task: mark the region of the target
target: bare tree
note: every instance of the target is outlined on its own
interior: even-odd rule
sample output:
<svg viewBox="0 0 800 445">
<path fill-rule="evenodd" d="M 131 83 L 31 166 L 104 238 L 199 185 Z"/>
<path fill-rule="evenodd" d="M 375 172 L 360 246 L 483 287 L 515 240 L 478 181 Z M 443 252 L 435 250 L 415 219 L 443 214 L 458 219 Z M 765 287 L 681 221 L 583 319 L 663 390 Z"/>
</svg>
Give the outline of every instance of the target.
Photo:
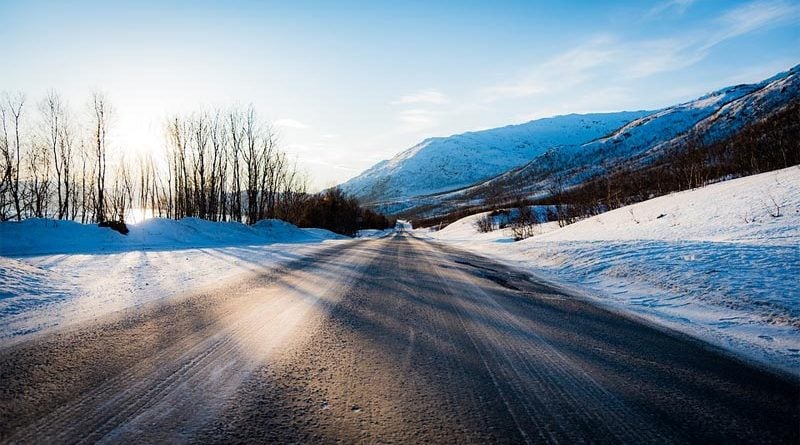
<svg viewBox="0 0 800 445">
<path fill-rule="evenodd" d="M 68 115 L 62 100 L 56 92 L 51 90 L 40 104 L 40 109 L 43 119 L 44 132 L 52 157 L 51 164 L 56 175 L 55 180 L 55 186 L 57 198 L 57 218 L 62 219 L 69 216 L 70 178 L 70 166 L 72 159 L 73 134 L 68 124 Z"/>
<path fill-rule="evenodd" d="M 492 232 L 495 228 L 494 218 L 492 217 L 490 213 L 486 213 L 478 218 L 474 223 L 476 228 L 478 232 L 483 233 Z"/>
<path fill-rule="evenodd" d="M 522 240 L 534 236 L 536 227 L 539 223 L 539 219 L 533 209 L 523 201 L 519 201 L 515 207 L 514 214 L 511 219 L 510 226 L 513 238 L 516 240 Z"/>
<path fill-rule="evenodd" d="M 26 158 L 26 165 L 28 177 L 26 182 L 27 210 L 29 215 L 38 218 L 45 218 L 49 216 L 50 177 L 51 162 L 48 144 L 44 141 L 33 139 L 30 144 L 30 150 L 28 150 Z"/>
<path fill-rule="evenodd" d="M 3 174 L 0 178 L 0 222 L 9 219 L 8 206 L 13 203 L 9 192 L 11 188 L 11 181 L 13 169 L 13 164 L 8 133 L 7 112 L 5 103 L 0 103 L 0 170 Z"/>
<path fill-rule="evenodd" d="M 105 204 L 106 204 L 105 189 L 107 158 L 107 136 L 111 114 L 112 112 L 111 107 L 105 95 L 98 92 L 92 93 L 93 133 L 95 144 L 95 184 L 96 188 L 95 207 L 95 220 L 98 222 L 103 222 L 107 219 Z"/>
<path fill-rule="evenodd" d="M 231 220 L 242 221 L 243 217 L 242 212 L 241 166 L 240 161 L 240 155 L 243 150 L 244 131 L 242 124 L 242 115 L 240 111 L 233 109 L 228 114 L 229 133 L 231 140 L 231 175 L 232 173 L 230 196 L 231 194 L 230 207 Z"/>
<path fill-rule="evenodd" d="M 80 148 L 81 176 L 80 197 L 81 211 L 80 213 L 81 223 L 88 223 L 90 210 L 94 211 L 95 207 L 94 200 L 94 182 L 95 174 L 93 168 L 93 164 L 91 160 L 92 155 L 90 147 L 81 139 Z"/>
<path fill-rule="evenodd" d="M 60 172 L 61 182 L 59 186 L 59 191 L 63 186 L 63 201 L 58 211 L 59 218 L 70 218 L 70 208 L 74 206 L 74 200 L 71 201 L 71 192 L 73 188 L 74 179 L 72 173 L 74 138 L 74 133 L 70 124 L 70 116 L 67 112 L 62 117 L 62 123 L 60 131 L 59 146 L 58 150 L 60 162 Z"/>
<path fill-rule="evenodd" d="M 211 209 L 210 219 L 215 220 L 225 220 L 225 207 L 226 200 L 225 191 L 225 181 L 227 170 L 227 155 L 228 135 L 225 124 L 222 119 L 221 113 L 217 110 L 211 123 L 210 132 L 211 149 L 212 153 L 209 190 L 210 200 L 209 204 Z"/>
<path fill-rule="evenodd" d="M 114 179 L 110 197 L 111 209 L 111 221 L 117 221 L 124 222 L 126 213 L 130 208 L 133 201 L 133 182 L 127 164 L 124 159 L 118 165 L 113 177 Z"/>
<path fill-rule="evenodd" d="M 14 95 L 6 95 L 5 100 L 5 106 L 3 109 L 3 130 L 7 141 L 6 114 L 8 114 L 10 122 L 9 126 L 13 126 L 14 136 L 11 140 L 13 143 L 13 150 L 7 142 L 6 151 L 8 155 L 7 162 L 8 186 L 14 206 L 15 213 L 17 221 L 22 219 L 20 180 L 20 172 L 22 153 L 20 138 L 20 128 L 22 111 L 25 101 L 25 97 L 21 92 Z"/>
</svg>

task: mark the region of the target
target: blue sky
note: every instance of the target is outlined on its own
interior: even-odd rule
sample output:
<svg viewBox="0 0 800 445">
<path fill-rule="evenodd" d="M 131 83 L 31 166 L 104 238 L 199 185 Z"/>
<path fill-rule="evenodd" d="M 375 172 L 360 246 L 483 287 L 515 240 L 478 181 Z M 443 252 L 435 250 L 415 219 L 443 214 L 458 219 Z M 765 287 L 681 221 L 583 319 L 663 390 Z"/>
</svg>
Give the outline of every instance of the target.
<svg viewBox="0 0 800 445">
<path fill-rule="evenodd" d="M 693 98 L 711 90 L 736 83 L 757 81 L 800 63 L 800 2 L 787 0 L 729 1 L 693 0 L 594 2 L 280 2 L 46 2 L 0 0 L 0 41 L 4 41 L 0 91 L 24 91 L 33 102 L 51 88 L 60 92 L 80 111 L 92 89 L 105 90 L 117 109 L 113 143 L 121 151 L 155 150 L 162 142 L 161 124 L 167 114 L 200 108 L 253 103 L 262 116 L 276 123 L 284 148 L 297 156 L 318 188 L 339 182 L 427 137 L 495 127 L 558 114 L 657 108 Z"/>
</svg>

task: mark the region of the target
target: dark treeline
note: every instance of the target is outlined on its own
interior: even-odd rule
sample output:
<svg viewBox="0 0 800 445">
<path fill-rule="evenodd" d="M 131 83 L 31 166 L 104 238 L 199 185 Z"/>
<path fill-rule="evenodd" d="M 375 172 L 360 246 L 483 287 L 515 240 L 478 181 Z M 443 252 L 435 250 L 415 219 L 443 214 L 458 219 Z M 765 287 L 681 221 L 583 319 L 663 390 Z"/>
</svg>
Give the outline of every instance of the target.
<svg viewBox="0 0 800 445">
<path fill-rule="evenodd" d="M 295 222 L 299 227 L 319 227 L 326 228 L 334 232 L 351 236 L 355 235 L 356 231 L 360 229 L 384 229 L 394 226 L 396 220 L 390 220 L 383 215 L 368 209 L 360 207 L 358 202 L 355 198 L 348 196 L 338 188 L 331 188 L 319 194 L 307 197 L 300 219 Z"/>
<path fill-rule="evenodd" d="M 75 112 L 53 91 L 32 107 L 22 94 L 0 97 L 0 221 L 35 217 L 65 219 L 88 223 L 124 222 L 132 208 L 153 216 L 171 218 L 196 217 L 213 221 L 238 221 L 251 224 L 263 219 L 277 218 L 305 227 L 321 227 L 352 236 L 359 228 L 388 228 L 393 222 L 359 206 L 357 201 L 335 190 L 313 195 L 307 192 L 307 179 L 278 144 L 276 134 L 268 124 L 260 120 L 252 107 L 174 116 L 165 123 L 165 145 L 160 153 L 125 157 L 124 147 L 109 150 L 109 132 L 113 122 L 114 111 L 104 94 L 93 94 L 84 110 Z"/>
</svg>

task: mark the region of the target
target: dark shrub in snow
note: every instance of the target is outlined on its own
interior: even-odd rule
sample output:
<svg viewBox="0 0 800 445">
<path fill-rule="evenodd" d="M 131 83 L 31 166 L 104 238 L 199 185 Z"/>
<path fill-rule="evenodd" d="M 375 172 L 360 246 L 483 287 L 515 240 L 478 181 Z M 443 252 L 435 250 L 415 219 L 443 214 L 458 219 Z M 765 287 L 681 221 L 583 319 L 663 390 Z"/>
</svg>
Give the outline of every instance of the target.
<svg viewBox="0 0 800 445">
<path fill-rule="evenodd" d="M 120 233 L 126 235 L 130 232 L 126 225 L 123 221 L 105 221 L 100 223 L 99 222 L 99 227 L 107 227 Z"/>
</svg>

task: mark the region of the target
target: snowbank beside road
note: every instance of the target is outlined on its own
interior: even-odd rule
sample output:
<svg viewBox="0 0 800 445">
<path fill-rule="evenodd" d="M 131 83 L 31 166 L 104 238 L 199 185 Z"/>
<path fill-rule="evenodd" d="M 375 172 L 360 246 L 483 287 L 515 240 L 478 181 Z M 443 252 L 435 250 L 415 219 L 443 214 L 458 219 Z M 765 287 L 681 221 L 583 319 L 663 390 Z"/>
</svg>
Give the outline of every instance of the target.
<svg viewBox="0 0 800 445">
<path fill-rule="evenodd" d="M 3 222 L 0 226 L 0 256 L 26 256 L 42 254 L 71 253 L 103 253 L 147 249 L 169 249 L 254 245 L 279 242 L 284 243 L 316 242 L 331 239 L 344 239 L 346 238 L 323 229 L 302 229 L 281 220 L 263 220 L 251 226 L 235 222 L 212 222 L 196 218 L 185 218 L 178 220 L 155 218 L 136 224 L 129 225 L 130 233 L 125 236 L 110 229 L 68 221 L 44 219 L 32 219 L 19 222 Z"/>
<path fill-rule="evenodd" d="M 563 228 L 551 222 L 538 227 L 540 235 L 515 243 L 506 230 L 478 234 L 475 224 L 480 214 L 457 221 L 439 232 L 429 233 L 425 236 L 512 263 L 582 294 L 589 295 L 615 307 L 630 311 L 757 359 L 800 373 L 800 233 L 800 167 L 723 182 L 699 189 L 668 195 L 602 214 Z"/>
<path fill-rule="evenodd" d="M 0 342 L 7 344 L 44 329 L 82 321 L 127 308 L 209 286 L 220 286 L 244 273 L 262 271 L 312 253 L 333 243 L 350 239 L 322 229 L 301 229 L 280 220 L 264 220 L 252 226 L 235 223 L 217 223 L 186 217 L 179 221 L 155 219 L 129 226 L 131 232 L 126 236 L 106 228 L 64 221 L 40 220 L 0 223 Z"/>
</svg>

